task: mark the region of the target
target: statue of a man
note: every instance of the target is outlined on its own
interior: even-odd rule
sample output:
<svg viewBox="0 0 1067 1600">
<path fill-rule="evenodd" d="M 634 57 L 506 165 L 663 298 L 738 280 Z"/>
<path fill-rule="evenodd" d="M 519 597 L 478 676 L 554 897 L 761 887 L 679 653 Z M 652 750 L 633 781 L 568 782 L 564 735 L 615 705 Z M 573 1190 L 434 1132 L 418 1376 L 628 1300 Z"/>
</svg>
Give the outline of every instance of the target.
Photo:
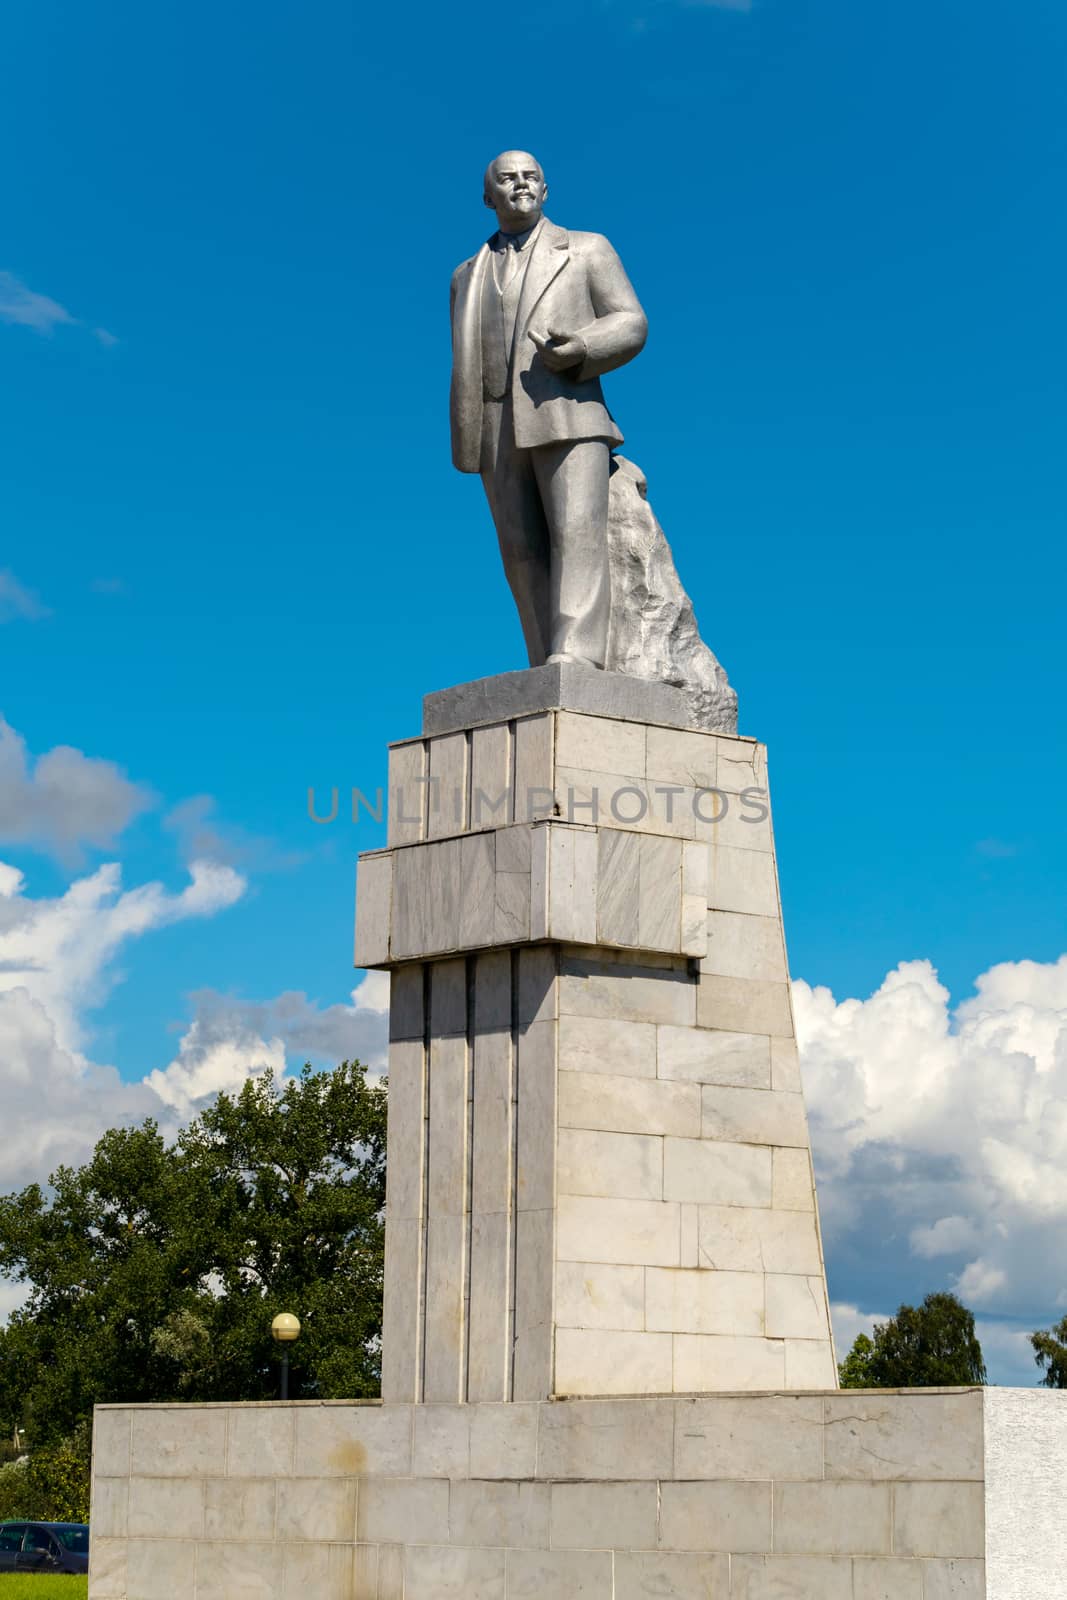
<svg viewBox="0 0 1067 1600">
<path fill-rule="evenodd" d="M 542 214 L 547 189 L 540 164 L 527 152 L 507 151 L 490 163 L 484 179 L 484 203 L 497 214 L 498 230 L 478 253 L 457 268 L 452 281 L 453 370 L 451 412 L 454 465 L 462 472 L 480 473 L 498 534 L 506 575 L 518 608 L 531 666 L 563 661 L 604 668 L 609 624 L 608 493 L 611 451 L 623 438 L 604 402 L 599 376 L 630 361 L 644 346 L 648 323 L 615 251 L 603 235 L 565 231 Z"/>
</svg>

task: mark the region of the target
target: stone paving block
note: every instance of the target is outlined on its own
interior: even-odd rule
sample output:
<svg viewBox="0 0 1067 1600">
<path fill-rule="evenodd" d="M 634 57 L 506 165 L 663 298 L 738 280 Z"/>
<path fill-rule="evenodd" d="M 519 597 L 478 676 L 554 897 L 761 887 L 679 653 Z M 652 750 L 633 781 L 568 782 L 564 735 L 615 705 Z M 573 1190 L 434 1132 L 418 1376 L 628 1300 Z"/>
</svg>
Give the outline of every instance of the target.
<svg viewBox="0 0 1067 1600">
<path fill-rule="evenodd" d="M 131 1473 L 139 1477 L 190 1477 L 223 1476 L 226 1471 L 227 1410 L 222 1409 L 161 1406 L 134 1410 L 132 1418 Z"/>
<path fill-rule="evenodd" d="M 547 1552 L 508 1551 L 507 1556 L 507 1600 L 572 1600 L 612 1600 L 613 1580 L 611 1551 L 565 1551 Z"/>
<path fill-rule="evenodd" d="M 127 1587 L 122 1600 L 173 1600 L 176 1595 L 189 1595 L 193 1587 L 197 1548 L 194 1542 L 185 1540 L 131 1539 L 126 1546 L 126 1575 Z M 223 1594 L 210 1588 L 210 1582 L 208 1588 L 198 1587 L 198 1596 L 211 1595 L 212 1600 L 223 1600 Z M 270 1545 L 237 1547 L 232 1549 L 244 1548 L 259 1552 L 266 1550 L 274 1552 Z M 273 1586 L 252 1592 L 273 1596 L 278 1592 Z"/>
<path fill-rule="evenodd" d="M 853 1570 L 854 1600 L 923 1600 L 922 1575 L 922 1564 L 918 1561 L 896 1558 L 855 1558 Z"/>
<path fill-rule="evenodd" d="M 387 1170 L 387 1213 L 392 1218 L 421 1218 L 423 1211 L 423 1188 L 425 1177 L 423 1166 L 425 1062 L 425 1049 L 421 1039 L 393 1041 L 389 1049 L 389 1146 L 391 1158 Z"/>
<path fill-rule="evenodd" d="M 807 1148 L 776 1148 L 773 1153 L 773 1175 L 772 1206 L 777 1210 L 813 1211 L 815 1207 L 815 1195 L 810 1154 Z"/>
<path fill-rule="evenodd" d="M 513 799 L 510 793 L 511 767 L 511 733 L 506 721 L 472 729 L 470 742 L 471 792 L 469 827 L 501 827 L 512 819 Z"/>
<path fill-rule="evenodd" d="M 557 1193 L 564 1194 L 661 1200 L 663 1196 L 663 1142 L 661 1138 L 634 1133 L 617 1133 L 560 1127 L 557 1146 Z"/>
<path fill-rule="evenodd" d="M 677 1136 L 694 1139 L 699 1138 L 701 1126 L 701 1090 L 699 1085 L 621 1076 L 569 1072 L 561 1075 L 558 1086 L 560 1127 L 584 1128 L 621 1133 Z"/>
<path fill-rule="evenodd" d="M 110 1539 L 126 1538 L 128 1530 L 129 1479 L 94 1476 L 92 1486 L 92 1499 L 90 1524 L 94 1537 Z"/>
<path fill-rule="evenodd" d="M 358 860 L 354 962 L 356 967 L 368 967 L 388 963 L 390 956 L 390 938 L 392 915 L 392 895 L 394 856 L 388 853 L 363 853 Z"/>
<path fill-rule="evenodd" d="M 769 1390 L 783 1387 L 785 1383 L 785 1356 L 782 1342 L 761 1338 L 695 1335 L 678 1333 L 674 1335 L 674 1387 L 677 1393 L 698 1393 L 702 1391 Z"/>
<path fill-rule="evenodd" d="M 389 1041 L 414 1038 L 421 1040 L 424 1034 L 424 966 L 419 963 L 392 970 L 391 977 L 389 1022 Z"/>
<path fill-rule="evenodd" d="M 666 1138 L 664 1142 L 664 1172 L 663 1193 L 666 1200 L 727 1207 L 769 1207 L 772 1196 L 772 1152 L 768 1147 L 703 1139 Z"/>
<path fill-rule="evenodd" d="M 424 1397 L 427 1401 L 448 1402 L 460 1400 L 464 1314 L 466 1221 L 463 1215 L 431 1213 L 426 1222 L 426 1255 Z"/>
<path fill-rule="evenodd" d="M 721 1270 L 758 1271 L 820 1275 L 823 1269 L 813 1213 L 702 1204 L 700 1208 L 699 1233 L 701 1265 Z"/>
<path fill-rule="evenodd" d="M 404 1588 L 404 1550 L 402 1546 L 384 1544 L 378 1547 L 378 1600 L 403 1600 Z"/>
<path fill-rule="evenodd" d="M 738 912 L 758 916 L 778 917 L 780 913 L 774 859 L 773 854 L 755 849 L 742 849 L 720 842 L 712 832 L 710 862 L 709 909 Z"/>
<path fill-rule="evenodd" d="M 514 815 L 516 822 L 531 822 L 535 817 L 550 814 L 553 806 L 552 793 L 553 785 L 555 718 L 553 712 L 516 719 L 514 727 L 515 748 Z"/>
<path fill-rule="evenodd" d="M 392 745 L 389 750 L 387 843 L 390 848 L 420 842 L 425 834 L 425 818 L 427 802 L 425 742 L 420 739 Z"/>
<path fill-rule="evenodd" d="M 718 765 L 719 787 L 728 793 L 739 792 L 752 785 L 765 786 L 767 779 L 767 747 L 756 741 L 737 736 L 718 735 Z"/>
<path fill-rule="evenodd" d="M 271 1600 L 284 1594 L 284 1556 L 279 1560 L 280 1549 L 272 1544 L 211 1542 L 198 1544 L 196 1553 L 197 1567 L 196 1600 L 234 1600 L 238 1596 L 255 1596 L 259 1600 Z"/>
<path fill-rule="evenodd" d="M 712 910 L 708 917 L 708 949 L 701 961 L 701 973 L 723 976 L 782 982 L 788 979 L 781 922 L 777 915 L 762 916 L 728 911 Z"/>
<path fill-rule="evenodd" d="M 613 1020 L 688 1025 L 695 1024 L 697 986 L 687 972 L 626 965 L 565 955 L 561 961 L 560 1008 L 564 1014 L 609 1018 Z"/>
<path fill-rule="evenodd" d="M 276 1521 L 276 1536 L 279 1541 L 307 1539 L 353 1543 L 356 1535 L 356 1481 L 351 1479 L 329 1478 L 317 1479 L 291 1479 L 281 1487 L 277 1498 Z"/>
<path fill-rule="evenodd" d="M 503 1400 L 507 1395 L 511 1337 L 509 1303 L 510 1294 L 514 1219 L 509 1211 L 477 1213 L 471 1216 L 467 1368 L 467 1401 Z"/>
<path fill-rule="evenodd" d="M 766 1330 L 768 1337 L 804 1340 L 817 1340 L 830 1338 L 823 1277 L 777 1274 L 766 1274 Z"/>
<path fill-rule="evenodd" d="M 657 1510 L 658 1486 L 654 1481 L 603 1483 L 556 1482 L 551 1485 L 550 1543 L 553 1549 L 655 1549 L 657 1541 Z"/>
<path fill-rule="evenodd" d="M 620 1550 L 615 1553 L 615 1581 L 614 1600 L 664 1600 L 730 1600 L 730 1558 L 726 1555 L 704 1554 L 643 1553 Z"/>
<path fill-rule="evenodd" d="M 308 1543 L 283 1546 L 279 1552 L 283 1555 L 282 1595 L 284 1600 L 351 1600 L 354 1593 L 355 1553 L 351 1545 Z"/>
<path fill-rule="evenodd" d="M 230 1478 L 204 1481 L 204 1513 L 203 1534 L 207 1540 L 237 1538 L 262 1542 L 274 1538 L 276 1493 L 280 1482 L 273 1477 L 247 1478 Z M 289 1482 L 283 1478 L 284 1492 L 288 1492 Z"/>
<path fill-rule="evenodd" d="M 128 1475 L 130 1470 L 131 1430 L 133 1413 L 132 1409 L 104 1406 L 95 1408 L 93 1424 L 93 1473 L 103 1477 L 120 1477 Z"/>
<path fill-rule="evenodd" d="M 762 1274 L 645 1268 L 645 1321 L 649 1331 L 661 1331 L 758 1337 L 764 1333 L 764 1278 Z"/>
<path fill-rule="evenodd" d="M 651 1078 L 656 1077 L 656 1027 L 652 1024 L 593 1017 L 565 1015 L 559 1019 L 559 1070 L 589 1073 L 604 1073 L 616 1076 Z"/>
<path fill-rule="evenodd" d="M 472 1409 L 470 1450 L 471 1454 L 470 1472 L 473 1477 L 490 1478 L 533 1478 L 537 1469 L 538 1404 L 512 1402 L 504 1404 L 482 1404 Z"/>
<path fill-rule="evenodd" d="M 659 1078 L 764 1090 L 771 1087 L 771 1042 L 770 1036 L 664 1025 L 657 1029 L 657 1073 Z"/>
<path fill-rule="evenodd" d="M 742 1397 L 714 1396 L 677 1400 L 673 1474 L 676 1478 L 810 1480 L 823 1478 L 823 1439 L 822 1400 L 801 1396 L 767 1394 Z"/>
<path fill-rule="evenodd" d="M 731 1600 L 853 1600 L 852 1563 L 850 1559 L 824 1556 L 760 1555 L 739 1555 L 731 1558 Z"/>
<path fill-rule="evenodd" d="M 821 1340 L 785 1339 L 786 1387 L 792 1390 L 822 1390 L 833 1389 L 838 1386 L 838 1375 L 832 1347 L 828 1337 L 824 1335 Z"/>
<path fill-rule="evenodd" d="M 672 1377 L 672 1336 L 664 1333 L 591 1330 L 557 1327 L 556 1336 L 554 1392 L 558 1394 L 614 1395 L 670 1392 Z"/>
<path fill-rule="evenodd" d="M 357 1545 L 354 1552 L 352 1578 L 352 1600 L 378 1600 L 378 1569 L 379 1547 L 375 1545 Z"/>
<path fill-rule="evenodd" d="M 770 982 L 702 973 L 697 996 L 696 1020 L 701 1027 L 788 1037 L 793 1033 L 788 984 L 784 982 Z"/>
<path fill-rule="evenodd" d="M 530 1024 L 520 1032 L 517 1043 L 517 1203 L 520 1210 L 539 1210 L 553 1206 L 555 1186 L 552 1155 L 558 1123 L 557 1106 L 556 1023 L 548 1020 Z M 566 1082 L 575 1075 L 566 1075 Z"/>
<path fill-rule="evenodd" d="M 672 1475 L 674 1424 L 673 1402 L 668 1398 L 624 1401 L 594 1400 L 544 1404 L 539 1409 L 538 1477 L 550 1479 L 631 1480 L 639 1476 L 654 1480 Z"/>
<path fill-rule="evenodd" d="M 644 777 L 646 762 L 646 730 L 644 724 L 590 716 L 561 710 L 557 715 L 556 734 L 556 760 L 562 766 L 584 767 L 624 776 Z"/>
<path fill-rule="evenodd" d="M 361 1480 L 357 1516 L 357 1536 L 360 1542 L 404 1543 L 417 1531 L 420 1540 L 431 1543 L 447 1543 L 449 1536 L 449 1482 L 441 1479 L 386 1479 L 368 1478 Z"/>
<path fill-rule="evenodd" d="M 497 1482 L 476 1479 L 451 1483 L 450 1526 L 452 1544 L 463 1545 L 520 1548 L 547 1548 L 549 1543 L 550 1509 L 550 1487 L 547 1483 L 505 1481 Z"/>
<path fill-rule="evenodd" d="M 701 1482 L 666 1482 L 662 1484 L 659 1526 L 659 1544 L 664 1549 L 682 1551 L 710 1551 L 728 1553 L 763 1553 L 771 1551 L 772 1529 L 771 1483 L 705 1481 Z"/>
<path fill-rule="evenodd" d="M 637 1267 L 560 1261 L 556 1269 L 556 1301 L 555 1312 L 557 1327 L 642 1331 L 645 1326 L 645 1268 Z"/>
<path fill-rule="evenodd" d="M 982 1395 L 980 1390 L 965 1393 L 916 1396 L 898 1393 L 879 1395 L 878 1391 L 849 1391 L 825 1400 L 827 1478 L 981 1480 L 983 1473 Z"/>
<path fill-rule="evenodd" d="M 717 788 L 718 747 L 713 736 L 704 733 L 649 726 L 647 732 L 646 774 L 655 783 L 681 785 L 685 788 Z"/>
<path fill-rule="evenodd" d="M 385 1273 L 383 1306 L 382 1397 L 389 1402 L 414 1401 L 416 1389 L 420 1311 L 418 1286 L 422 1278 L 423 1231 L 421 1220 L 390 1217 L 387 1213 L 385 1235 L 387 1268 Z"/>
<path fill-rule="evenodd" d="M 516 1220 L 516 1264 L 513 1371 L 513 1399 L 518 1400 L 535 1400 L 548 1397 L 552 1387 L 552 1335 L 551 1302 L 554 1262 L 558 1253 L 554 1246 L 556 1214 L 550 1209 L 539 1211 L 519 1211 Z"/>
<path fill-rule="evenodd" d="M 295 1432 L 295 1411 L 276 1407 L 255 1405 L 247 1407 L 235 1406 L 227 1411 L 228 1432 L 227 1475 L 237 1477 L 287 1476 L 292 1472 Z"/>
<path fill-rule="evenodd" d="M 128 1533 L 131 1538 L 146 1537 L 197 1539 L 202 1535 L 204 1523 L 204 1486 L 202 1480 L 195 1478 L 184 1479 L 176 1477 L 154 1478 L 135 1476 L 130 1480 L 127 1522 Z"/>
<path fill-rule="evenodd" d="M 462 889 L 459 906 L 458 937 L 448 941 L 443 948 L 453 944 L 465 950 L 493 943 L 495 932 L 495 902 L 496 892 L 495 841 L 490 833 L 476 833 L 459 840 L 459 870 Z"/>
<path fill-rule="evenodd" d="M 558 1012 L 558 984 L 557 979 L 558 953 L 552 946 L 520 950 L 518 954 L 518 985 L 516 1022 L 521 1030 L 535 1023 L 556 1019 Z"/>
<path fill-rule="evenodd" d="M 776 1037 L 771 1039 L 771 1062 L 772 1078 L 771 1085 L 776 1091 L 791 1092 L 801 1092 L 802 1085 L 797 1047 L 794 1037 Z"/>
<path fill-rule="evenodd" d="M 427 741 L 429 778 L 426 838 L 431 839 L 454 834 L 467 826 L 467 770 L 468 754 L 466 734 L 453 733 L 432 738 Z"/>
<path fill-rule="evenodd" d="M 906 1554 L 893 1539 L 889 1484 L 835 1481 L 819 1483 L 774 1483 L 774 1546 L 777 1553 L 824 1555 L 888 1555 L 891 1550 Z"/>
<path fill-rule="evenodd" d="M 503 1549 L 483 1549 L 431 1546 L 409 1546 L 404 1553 L 404 1600 L 444 1600 L 449 1597 L 465 1600 L 504 1600 L 506 1553 Z"/>
<path fill-rule="evenodd" d="M 984 1556 L 984 1489 L 980 1482 L 899 1482 L 894 1488 L 893 1548 L 897 1553 L 915 1556 L 976 1558 Z"/>
<path fill-rule="evenodd" d="M 986 1600 L 986 1563 L 980 1559 L 938 1559 L 921 1561 L 923 1580 L 923 1600 Z"/>
<path fill-rule="evenodd" d="M 90 1600 L 126 1600 L 128 1590 L 127 1577 L 127 1543 L 126 1539 L 98 1537 L 94 1534 L 91 1539 L 91 1579 L 89 1589 Z"/>
<path fill-rule="evenodd" d="M 701 1089 L 702 1103 L 702 1138 L 783 1147 L 808 1148 L 808 1132 L 802 1095 L 767 1090 L 703 1085 Z"/>
<path fill-rule="evenodd" d="M 680 1241 L 678 1205 L 655 1201 L 560 1195 L 558 1201 L 557 1260 L 629 1265 L 675 1266 L 679 1265 Z"/>
<path fill-rule="evenodd" d="M 304 1477 L 381 1475 L 385 1477 L 405 1476 L 411 1472 L 412 1413 L 409 1405 L 391 1404 L 386 1406 L 300 1406 L 296 1408 L 295 1476 Z"/>
</svg>

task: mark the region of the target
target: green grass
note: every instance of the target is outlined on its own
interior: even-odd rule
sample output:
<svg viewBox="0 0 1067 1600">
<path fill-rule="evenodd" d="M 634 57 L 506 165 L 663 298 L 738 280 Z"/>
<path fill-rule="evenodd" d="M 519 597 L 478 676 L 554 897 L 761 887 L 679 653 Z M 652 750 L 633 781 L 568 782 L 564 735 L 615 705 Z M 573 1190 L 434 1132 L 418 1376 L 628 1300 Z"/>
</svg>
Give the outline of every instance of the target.
<svg viewBox="0 0 1067 1600">
<path fill-rule="evenodd" d="M 84 1576 L 56 1576 L 29 1574 L 2 1574 L 0 1578 L 0 1600 L 84 1600 L 88 1592 L 88 1579 Z"/>
</svg>

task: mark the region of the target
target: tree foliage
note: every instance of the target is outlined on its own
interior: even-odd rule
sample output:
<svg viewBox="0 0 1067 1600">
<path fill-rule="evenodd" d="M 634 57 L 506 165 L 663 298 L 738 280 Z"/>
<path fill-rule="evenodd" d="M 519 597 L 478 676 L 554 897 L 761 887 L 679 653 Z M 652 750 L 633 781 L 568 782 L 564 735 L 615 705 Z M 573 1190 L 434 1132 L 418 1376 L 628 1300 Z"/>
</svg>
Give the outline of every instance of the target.
<svg viewBox="0 0 1067 1600">
<path fill-rule="evenodd" d="M 884 1388 L 962 1386 L 986 1383 L 986 1371 L 972 1313 L 952 1294 L 944 1292 L 927 1295 L 919 1308 L 901 1304 L 896 1315 L 883 1324 L 875 1324 L 873 1340 L 860 1333 L 846 1359 L 839 1367 L 842 1388 Z"/>
<path fill-rule="evenodd" d="M 1037 1331 L 1029 1337 L 1035 1353 L 1035 1362 L 1043 1372 L 1041 1383 L 1050 1388 L 1067 1389 L 1067 1316 L 1051 1329 Z"/>
<path fill-rule="evenodd" d="M 333 1072 L 304 1072 L 280 1086 L 268 1075 L 247 1082 L 235 1097 L 223 1094 L 168 1146 L 153 1122 L 105 1133 L 86 1166 L 53 1173 L 49 1195 L 37 1184 L 0 1200 L 0 1274 L 30 1286 L 28 1301 L 0 1332 L 0 1435 L 24 1425 L 32 1448 L 68 1440 L 98 1402 L 265 1399 L 276 1394 L 277 1373 L 269 1323 L 278 1310 L 296 1311 L 304 1331 L 291 1352 L 293 1397 L 364 1397 L 378 1390 L 382 1282 L 386 1099 L 358 1063 L 343 1063 Z"/>
</svg>

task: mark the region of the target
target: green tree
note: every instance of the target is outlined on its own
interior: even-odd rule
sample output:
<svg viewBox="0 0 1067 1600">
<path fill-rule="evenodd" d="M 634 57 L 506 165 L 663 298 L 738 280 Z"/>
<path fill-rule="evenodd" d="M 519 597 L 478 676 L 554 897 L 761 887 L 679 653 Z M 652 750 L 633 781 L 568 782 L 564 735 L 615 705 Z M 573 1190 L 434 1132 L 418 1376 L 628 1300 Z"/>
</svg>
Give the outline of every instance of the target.
<svg viewBox="0 0 1067 1600">
<path fill-rule="evenodd" d="M 168 1146 L 153 1122 L 104 1134 L 87 1165 L 53 1173 L 49 1195 L 37 1184 L 0 1200 L 0 1274 L 29 1286 L 28 1300 L 0 1332 L 0 1437 L 24 1425 L 31 1450 L 70 1439 L 95 1404 L 110 1401 L 260 1399 L 275 1395 L 277 1375 L 269 1321 L 280 1309 L 297 1312 L 304 1331 L 293 1351 L 292 1396 L 361 1398 L 379 1391 L 386 1099 L 358 1063 L 343 1063 L 333 1072 L 304 1072 L 279 1087 L 269 1074 L 246 1083 L 236 1097 L 223 1094 Z"/>
<path fill-rule="evenodd" d="M 870 1376 L 870 1363 L 875 1347 L 870 1338 L 861 1332 L 856 1338 L 849 1353 L 839 1367 L 840 1382 L 842 1388 L 868 1388 L 874 1386 Z"/>
<path fill-rule="evenodd" d="M 1050 1388 L 1067 1389 L 1067 1316 L 1049 1330 L 1038 1330 L 1029 1337 L 1035 1353 L 1035 1362 L 1043 1371 L 1041 1383 Z"/>
<path fill-rule="evenodd" d="M 873 1341 L 860 1334 L 840 1368 L 842 1386 L 878 1388 L 964 1386 L 986 1383 L 986 1370 L 972 1312 L 954 1295 L 944 1292 L 928 1294 L 919 1307 L 902 1304 L 893 1318 L 874 1327 Z"/>
</svg>

